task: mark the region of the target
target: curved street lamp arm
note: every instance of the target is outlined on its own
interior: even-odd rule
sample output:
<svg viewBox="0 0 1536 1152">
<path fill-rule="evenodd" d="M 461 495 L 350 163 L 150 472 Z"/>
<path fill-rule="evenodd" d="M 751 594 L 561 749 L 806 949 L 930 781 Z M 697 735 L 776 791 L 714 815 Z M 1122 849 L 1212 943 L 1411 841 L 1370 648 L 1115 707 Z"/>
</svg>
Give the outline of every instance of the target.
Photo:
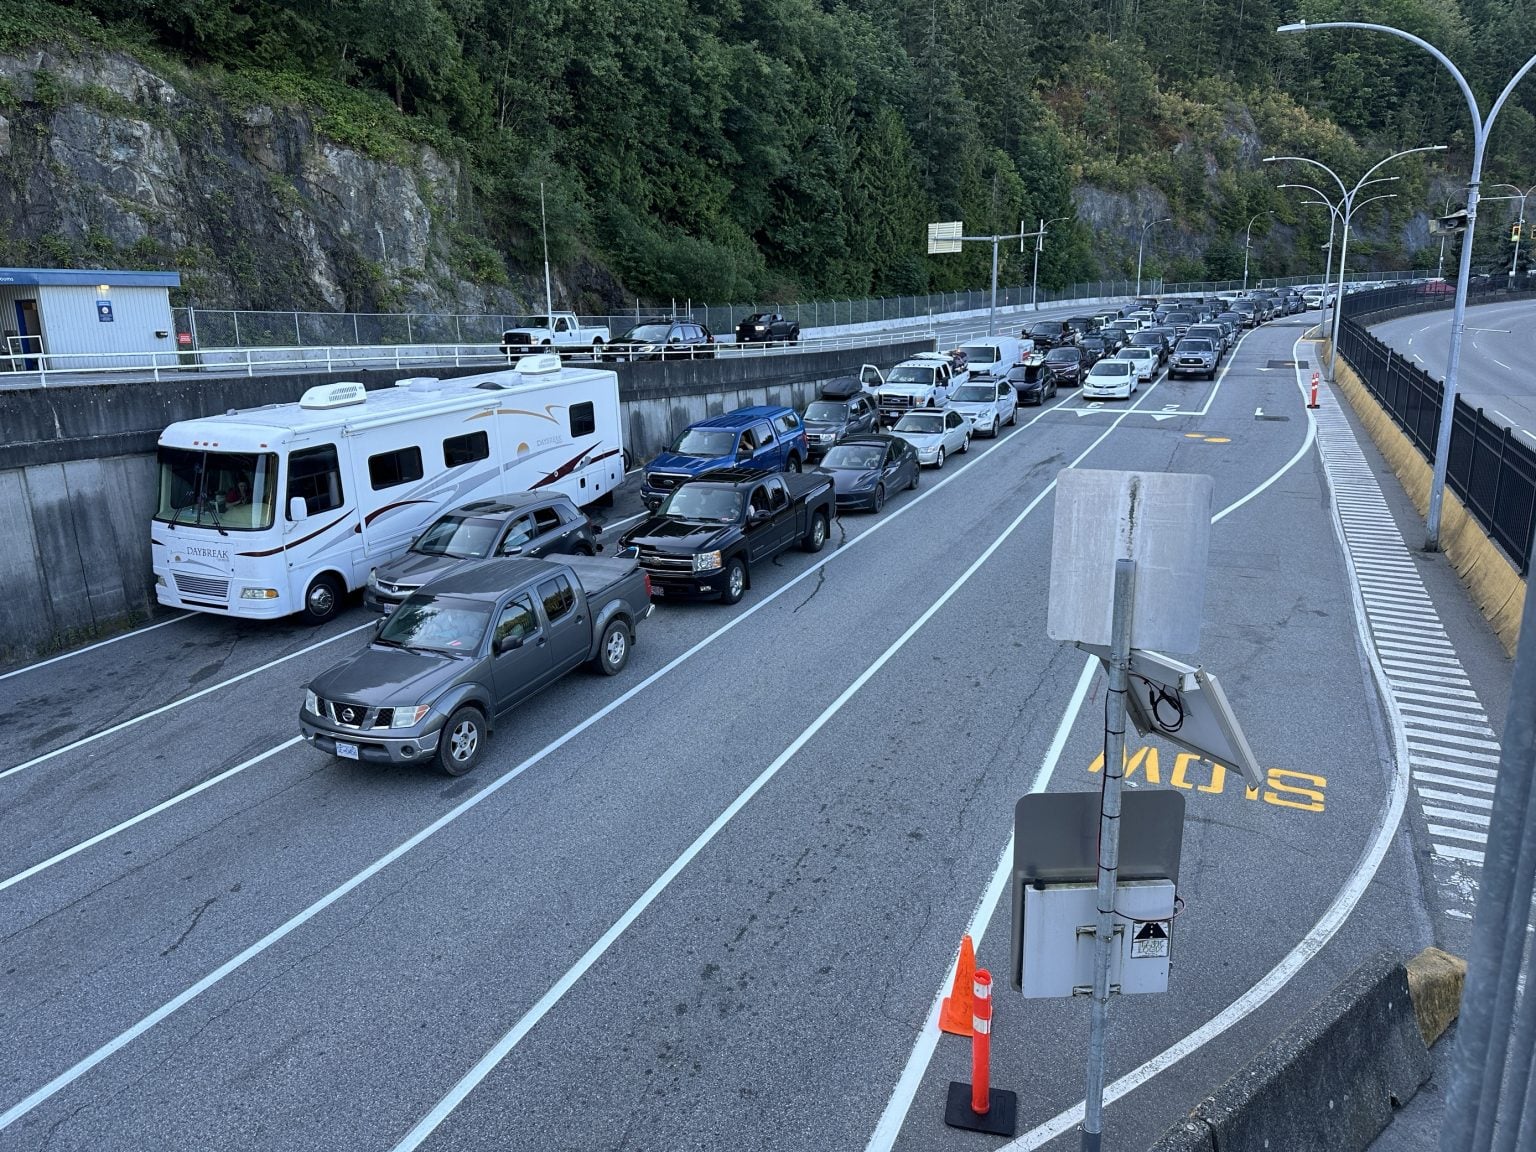
<svg viewBox="0 0 1536 1152">
<path fill-rule="evenodd" d="M 1305 163 L 1316 167 L 1327 173 L 1338 185 L 1343 196 L 1347 198 L 1350 193 L 1344 183 L 1332 169 L 1319 161 L 1307 157 L 1295 156 L 1269 156 L 1262 159 L 1264 163 L 1284 161 L 1295 161 Z"/>
<path fill-rule="evenodd" d="M 1368 169 L 1353 191 L 1357 192 L 1366 185 L 1368 179 L 1372 174 L 1389 162 L 1415 153 L 1445 151 L 1447 146 L 1443 145 L 1432 145 L 1403 150 L 1387 157 Z M 1394 180 L 1399 177 L 1388 177 L 1380 179 Z"/>
</svg>

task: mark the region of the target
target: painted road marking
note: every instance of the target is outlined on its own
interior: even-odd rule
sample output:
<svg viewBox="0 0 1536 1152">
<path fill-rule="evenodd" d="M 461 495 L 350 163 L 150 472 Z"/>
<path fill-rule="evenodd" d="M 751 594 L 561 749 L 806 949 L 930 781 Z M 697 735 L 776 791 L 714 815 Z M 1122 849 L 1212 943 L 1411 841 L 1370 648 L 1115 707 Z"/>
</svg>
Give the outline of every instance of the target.
<svg viewBox="0 0 1536 1152">
<path fill-rule="evenodd" d="M 1205 794 L 1222 794 L 1229 775 L 1238 783 L 1238 789 L 1248 801 L 1260 799 L 1260 789 L 1243 788 L 1241 773 L 1192 753 L 1185 752 L 1174 754 L 1168 783 L 1173 787 Z M 1312 812 L 1324 812 L 1324 791 L 1328 780 L 1322 776 L 1277 768 L 1268 768 L 1261 799 L 1272 805 Z M 1143 773 L 1148 784 L 1162 784 L 1160 756 L 1158 746 L 1144 745 L 1125 753 L 1124 781 L 1130 786 L 1138 770 Z M 1104 757 L 1101 751 L 1088 766 L 1088 773 L 1097 774 L 1103 769 Z"/>
<path fill-rule="evenodd" d="M 0 681 L 42 668 L 133 637 L 194 618 L 198 613 L 189 612 L 184 614 L 153 624 L 46 659 L 11 670 L 0 675 Z"/>
</svg>

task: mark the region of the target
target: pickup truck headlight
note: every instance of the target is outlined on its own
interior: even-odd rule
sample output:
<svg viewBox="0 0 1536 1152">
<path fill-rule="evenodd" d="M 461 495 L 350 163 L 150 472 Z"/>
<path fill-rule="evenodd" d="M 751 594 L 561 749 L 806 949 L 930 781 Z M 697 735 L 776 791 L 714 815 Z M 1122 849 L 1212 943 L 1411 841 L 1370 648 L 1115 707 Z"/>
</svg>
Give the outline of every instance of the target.
<svg viewBox="0 0 1536 1152">
<path fill-rule="evenodd" d="M 418 723 L 426 716 L 430 709 L 426 704 L 417 706 L 399 707 L 393 707 L 389 727 L 394 729 L 411 727 Z"/>
<path fill-rule="evenodd" d="M 306 689 L 304 697 L 304 710 L 311 715 L 320 715 L 320 710 L 319 701 L 317 695 L 311 690 Z"/>
<path fill-rule="evenodd" d="M 693 555 L 693 568 L 695 572 L 701 572 L 719 569 L 722 565 L 722 555 L 719 550 L 711 551 Z"/>
</svg>

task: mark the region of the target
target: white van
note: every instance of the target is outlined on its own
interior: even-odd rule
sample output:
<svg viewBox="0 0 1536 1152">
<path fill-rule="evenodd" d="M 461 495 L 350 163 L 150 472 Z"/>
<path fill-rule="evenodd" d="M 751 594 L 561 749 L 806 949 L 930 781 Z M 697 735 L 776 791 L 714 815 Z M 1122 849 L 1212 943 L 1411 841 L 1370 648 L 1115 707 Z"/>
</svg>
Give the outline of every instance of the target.
<svg viewBox="0 0 1536 1152">
<path fill-rule="evenodd" d="M 249 618 L 278 618 L 299 612 L 315 623 L 335 615 L 344 593 L 362 587 L 372 566 L 401 552 L 424 526 L 450 506 L 516 491 L 545 489 L 566 494 L 579 506 L 607 497 L 623 482 L 623 449 L 617 374 L 607 369 L 562 367 L 557 354 L 522 359 L 515 369 L 446 380 L 419 377 L 372 393 L 356 382 L 312 387 L 296 402 L 174 423 L 160 436 L 158 505 L 150 526 L 156 599 L 169 607 Z"/>
<path fill-rule="evenodd" d="M 973 376 L 984 375 L 996 378 L 1003 378 L 1011 368 L 1022 363 L 1026 352 L 1033 348 L 1033 341 L 1004 336 L 983 338 L 961 345 L 961 351 L 966 354 L 969 371 Z"/>
</svg>

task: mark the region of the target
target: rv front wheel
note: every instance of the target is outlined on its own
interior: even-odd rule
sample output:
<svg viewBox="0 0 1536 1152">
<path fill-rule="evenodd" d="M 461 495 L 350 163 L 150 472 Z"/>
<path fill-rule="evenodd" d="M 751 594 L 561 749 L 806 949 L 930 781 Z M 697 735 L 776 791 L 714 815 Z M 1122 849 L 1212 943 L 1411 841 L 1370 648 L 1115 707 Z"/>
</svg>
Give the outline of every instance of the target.
<svg viewBox="0 0 1536 1152">
<path fill-rule="evenodd" d="M 307 623 L 318 625 L 332 619 L 340 606 L 341 591 L 336 579 L 327 573 L 316 577 L 311 583 L 305 595 L 303 616 Z"/>
</svg>

